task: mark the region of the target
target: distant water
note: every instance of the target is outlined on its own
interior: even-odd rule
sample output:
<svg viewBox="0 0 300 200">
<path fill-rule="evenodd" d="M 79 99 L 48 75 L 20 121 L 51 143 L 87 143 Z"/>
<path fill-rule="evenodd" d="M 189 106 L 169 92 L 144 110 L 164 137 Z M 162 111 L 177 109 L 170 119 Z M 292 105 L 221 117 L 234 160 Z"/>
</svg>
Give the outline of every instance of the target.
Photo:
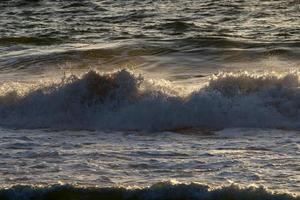
<svg viewBox="0 0 300 200">
<path fill-rule="evenodd" d="M 237 0 L 225 1 L 215 1 L 211 0 L 195 1 L 190 0 L 160 1 L 147 0 L 137 1 L 103 1 L 91 0 L 79 1 L 31 0 L 12 0 L 0 2 L 0 68 L 2 76 L 19 79 L 18 75 L 22 75 L 40 77 L 51 71 L 58 75 L 58 69 L 69 70 L 85 70 L 90 67 L 109 71 L 113 68 L 128 66 L 140 69 L 148 73 L 157 73 L 171 80 L 188 79 L 196 75 L 208 75 L 219 70 L 263 70 L 282 70 L 299 67 L 300 45 L 300 6 L 298 0 L 276 1 L 262 1 L 258 0 L 244 1 Z"/>
<path fill-rule="evenodd" d="M 74 1 L 42 0 L 6 0 L 0 2 L 0 193 L 0 199 L 203 199 L 299 199 L 300 191 L 300 86 L 300 0 L 245 1 L 241 0 L 219 1 L 208 0 L 162 1 L 149 0 L 107 1 L 94 0 Z"/>
</svg>

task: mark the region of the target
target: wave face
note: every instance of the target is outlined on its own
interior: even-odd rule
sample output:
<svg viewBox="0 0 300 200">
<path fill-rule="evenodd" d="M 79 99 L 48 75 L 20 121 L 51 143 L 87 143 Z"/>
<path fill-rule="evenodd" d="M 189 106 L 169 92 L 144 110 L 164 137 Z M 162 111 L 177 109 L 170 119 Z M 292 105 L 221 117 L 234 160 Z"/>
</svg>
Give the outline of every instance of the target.
<svg viewBox="0 0 300 200">
<path fill-rule="evenodd" d="M 249 199 L 254 200 L 299 200 L 300 198 L 287 194 L 272 193 L 261 187 L 259 188 L 253 187 L 245 188 L 241 188 L 235 185 L 225 187 L 211 190 L 208 186 L 195 184 L 181 184 L 159 183 L 147 188 L 137 189 L 113 188 L 77 188 L 70 186 L 53 186 L 45 188 L 37 188 L 26 186 L 16 186 L 9 189 L 4 189 L 0 191 L 0 198 L 4 200 L 28 200 L 32 199 L 39 200 L 49 200 L 53 199 L 58 200 L 90 200 L 103 199 L 126 200 L 137 200 L 141 199 L 146 200 L 181 200 L 185 199 L 200 200 L 233 200 Z"/>
<path fill-rule="evenodd" d="M 121 70 L 110 74 L 101 74 L 91 71 L 81 76 L 74 75 L 62 78 L 61 82 L 28 87 L 21 83 L 17 87 L 6 83 L 1 85 L 0 108 L 0 125 L 4 127 L 25 128 L 78 129 L 107 130 L 141 130 L 152 131 L 161 130 L 196 129 L 201 128 L 218 129 L 234 127 L 249 127 L 295 129 L 300 129 L 300 99 L 299 78 L 296 72 L 280 75 L 273 73 L 268 73 L 257 75 L 245 72 L 233 74 L 229 73 L 221 73 L 212 77 L 206 86 L 186 94 L 161 81 L 148 80 L 127 70 Z"/>
</svg>

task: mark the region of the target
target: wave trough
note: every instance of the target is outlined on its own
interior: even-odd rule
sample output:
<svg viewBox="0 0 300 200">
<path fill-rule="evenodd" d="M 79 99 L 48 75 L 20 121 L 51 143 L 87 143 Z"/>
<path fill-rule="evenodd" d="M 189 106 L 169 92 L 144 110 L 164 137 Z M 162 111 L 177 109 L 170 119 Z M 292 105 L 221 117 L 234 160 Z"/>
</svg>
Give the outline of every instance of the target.
<svg viewBox="0 0 300 200">
<path fill-rule="evenodd" d="M 101 74 L 95 71 L 90 71 L 81 76 L 72 75 L 67 77 L 63 77 L 60 82 L 35 86 L 12 87 L 8 90 L 7 83 L 1 85 L 0 108 L 0 125 L 4 127 L 25 128 L 76 129 L 107 130 L 137 130 L 154 131 L 188 129 L 217 129 L 237 127 L 300 129 L 300 94 L 298 73 L 294 72 L 281 75 L 275 73 L 251 74 L 246 72 L 238 73 L 221 73 L 212 77 L 207 85 L 186 95 L 168 85 L 161 84 L 157 81 L 149 80 L 126 69 L 108 74 Z"/>
</svg>

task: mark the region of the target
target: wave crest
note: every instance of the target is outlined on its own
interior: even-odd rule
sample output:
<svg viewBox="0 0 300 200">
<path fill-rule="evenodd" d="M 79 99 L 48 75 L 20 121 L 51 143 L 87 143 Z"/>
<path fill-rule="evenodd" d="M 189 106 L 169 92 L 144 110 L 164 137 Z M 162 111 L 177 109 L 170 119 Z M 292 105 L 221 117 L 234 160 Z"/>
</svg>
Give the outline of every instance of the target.
<svg viewBox="0 0 300 200">
<path fill-rule="evenodd" d="M 101 75 L 94 71 L 90 71 L 82 76 L 80 78 L 74 75 L 67 77 L 65 77 L 59 85 L 55 87 L 56 89 L 55 94 L 62 91 L 68 94 L 71 98 L 78 97 L 81 104 L 92 104 L 100 103 L 116 101 L 132 101 L 136 99 L 140 94 L 138 89 L 142 81 L 143 80 L 141 76 L 137 77 L 125 70 L 122 70 L 117 73 L 105 75 Z M 41 91 L 44 92 L 43 88 Z"/>
<path fill-rule="evenodd" d="M 262 75 L 257 74 L 253 74 L 246 72 L 240 73 L 221 73 L 212 77 L 211 82 L 210 80 L 208 89 L 219 91 L 222 95 L 229 96 L 242 95 L 246 95 L 252 93 L 257 93 L 264 92 L 272 90 L 277 90 L 290 89 L 299 87 L 299 75 L 295 72 L 294 72 L 281 76 L 275 73 L 261 74 Z"/>
</svg>

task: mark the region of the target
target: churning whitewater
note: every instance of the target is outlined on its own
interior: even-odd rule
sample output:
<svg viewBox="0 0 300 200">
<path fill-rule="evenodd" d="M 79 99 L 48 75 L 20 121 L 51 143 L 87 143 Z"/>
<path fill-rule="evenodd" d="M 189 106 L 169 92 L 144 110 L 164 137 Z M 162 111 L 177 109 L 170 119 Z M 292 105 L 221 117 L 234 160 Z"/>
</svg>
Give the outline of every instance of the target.
<svg viewBox="0 0 300 200">
<path fill-rule="evenodd" d="M 223 199 L 221 200 L 241 199 L 262 200 L 299 200 L 300 198 L 289 194 L 277 193 L 273 193 L 262 188 L 253 187 L 245 188 L 241 188 L 235 185 L 215 189 L 211 189 L 207 186 L 193 183 L 191 184 L 173 184 L 165 182 L 167 183 L 158 183 L 146 188 L 138 188 L 128 189 L 119 187 L 113 188 L 78 188 L 70 186 L 58 186 L 60 185 L 44 188 L 38 188 L 22 186 L 15 187 L 8 189 L 0 190 L 0 198 L 4 200 L 29 200 L 33 199 L 38 200 L 42 200 L 46 199 L 53 200 L 61 199 L 79 200 L 112 199 L 117 200 L 166 200 L 164 199 L 173 200 L 185 199 L 198 200 L 216 200 Z"/>
<path fill-rule="evenodd" d="M 279 75 L 274 72 L 256 74 L 244 72 L 236 73 L 221 73 L 211 76 L 207 84 L 189 92 L 183 92 L 191 90 L 187 87 L 178 89 L 172 87 L 172 84 L 165 81 L 147 79 L 132 71 L 124 69 L 112 73 L 104 74 L 94 71 L 90 71 L 82 75 L 73 75 L 65 76 L 58 82 L 47 83 L 39 82 L 35 84 L 25 84 L 13 82 L 5 82 L 1 84 L 0 111 L 0 123 L 1 127 L 25 128 L 47 128 L 61 130 L 134 130 L 151 131 L 193 129 L 219 129 L 237 127 L 292 129 L 296 130 L 300 128 L 300 91 L 299 75 L 296 71 Z"/>
</svg>

